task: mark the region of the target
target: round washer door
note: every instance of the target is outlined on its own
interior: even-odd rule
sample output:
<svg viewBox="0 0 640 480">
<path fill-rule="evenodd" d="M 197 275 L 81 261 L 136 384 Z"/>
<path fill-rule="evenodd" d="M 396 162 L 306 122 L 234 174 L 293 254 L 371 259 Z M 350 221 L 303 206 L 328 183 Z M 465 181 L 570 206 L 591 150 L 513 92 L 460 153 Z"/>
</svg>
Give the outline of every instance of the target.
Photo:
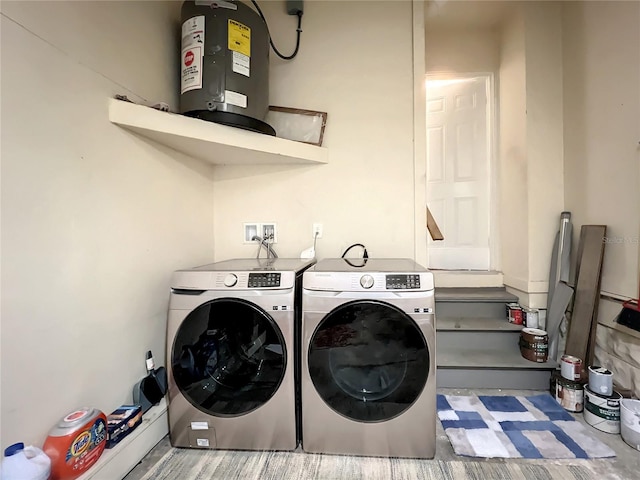
<svg viewBox="0 0 640 480">
<path fill-rule="evenodd" d="M 193 310 L 183 321 L 177 331 L 173 342 L 171 363 L 174 379 L 180 391 L 190 403 L 203 412 L 216 416 L 227 417 L 243 415 L 262 406 L 275 394 L 284 377 L 286 366 L 286 344 L 279 328 L 271 316 L 259 307 L 245 300 L 232 298 L 222 298 L 205 303 Z"/>
<path fill-rule="evenodd" d="M 338 413 L 350 419 L 363 422 L 376 422 L 389 420 L 403 413 L 418 399 L 428 379 L 430 363 L 429 349 L 425 339 L 417 324 L 399 308 L 385 302 L 368 300 L 348 302 L 336 308 L 324 317 L 310 339 L 308 358 L 309 374 L 318 393 L 328 406 Z"/>
</svg>

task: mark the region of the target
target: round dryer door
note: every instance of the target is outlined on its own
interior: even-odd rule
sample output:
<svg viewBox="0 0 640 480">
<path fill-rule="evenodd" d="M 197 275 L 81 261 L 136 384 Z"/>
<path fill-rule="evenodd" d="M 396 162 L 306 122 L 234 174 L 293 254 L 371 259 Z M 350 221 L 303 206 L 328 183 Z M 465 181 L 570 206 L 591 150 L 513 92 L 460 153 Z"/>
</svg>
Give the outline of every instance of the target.
<svg viewBox="0 0 640 480">
<path fill-rule="evenodd" d="M 208 302 L 193 310 L 184 320 L 177 331 L 172 348 L 171 366 L 176 385 L 189 402 L 202 411 L 211 415 L 225 417 L 242 415 L 257 409 L 271 398 L 280 386 L 285 373 L 287 352 L 285 342 L 281 332 L 271 316 L 258 306 L 241 299 L 223 298 Z"/>
<path fill-rule="evenodd" d="M 376 422 L 392 419 L 407 410 L 419 397 L 426 383 L 429 374 L 430 358 L 428 347 L 424 337 L 417 324 L 406 314 L 394 306 L 383 301 L 352 301 L 342 305 L 326 315 L 316 329 L 310 341 L 308 360 L 309 374 L 318 393 L 333 410 L 350 419 L 365 422 Z"/>
</svg>

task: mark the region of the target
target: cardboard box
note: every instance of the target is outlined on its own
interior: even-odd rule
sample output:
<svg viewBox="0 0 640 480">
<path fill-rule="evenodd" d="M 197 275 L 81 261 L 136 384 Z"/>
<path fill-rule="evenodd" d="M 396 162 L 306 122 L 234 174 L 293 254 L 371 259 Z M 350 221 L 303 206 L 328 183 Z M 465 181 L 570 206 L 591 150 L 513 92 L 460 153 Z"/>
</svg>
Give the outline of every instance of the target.
<svg viewBox="0 0 640 480">
<path fill-rule="evenodd" d="M 107 416 L 107 428 L 108 432 L 106 448 L 112 448 L 136 428 L 142 421 L 142 410 L 140 405 L 123 405 Z"/>
</svg>

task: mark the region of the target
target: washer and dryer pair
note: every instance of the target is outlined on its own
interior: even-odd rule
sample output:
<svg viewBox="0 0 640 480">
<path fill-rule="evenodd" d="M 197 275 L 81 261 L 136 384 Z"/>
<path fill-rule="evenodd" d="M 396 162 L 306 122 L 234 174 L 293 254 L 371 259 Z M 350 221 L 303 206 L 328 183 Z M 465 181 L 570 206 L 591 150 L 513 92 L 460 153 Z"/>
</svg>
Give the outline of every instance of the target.
<svg viewBox="0 0 640 480">
<path fill-rule="evenodd" d="M 167 359 L 169 375 L 169 415 L 171 444 L 177 447 L 262 450 L 295 450 L 299 444 L 309 452 L 419 458 L 434 458 L 435 450 L 436 387 L 434 287 L 432 274 L 410 259 L 326 259 L 318 262 L 280 258 L 268 260 L 249 259 L 224 261 L 173 274 L 168 326 Z"/>
</svg>

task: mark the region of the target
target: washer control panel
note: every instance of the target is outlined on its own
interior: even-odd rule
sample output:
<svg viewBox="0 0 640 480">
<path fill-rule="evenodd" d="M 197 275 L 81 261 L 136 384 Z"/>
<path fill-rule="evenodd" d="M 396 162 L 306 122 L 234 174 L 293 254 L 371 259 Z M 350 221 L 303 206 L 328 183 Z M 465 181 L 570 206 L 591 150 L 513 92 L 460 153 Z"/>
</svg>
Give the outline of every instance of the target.
<svg viewBox="0 0 640 480">
<path fill-rule="evenodd" d="M 420 289 L 420 274 L 396 274 L 392 275 L 385 275 L 386 283 L 386 289 L 390 290 L 403 289 Z"/>
<path fill-rule="evenodd" d="M 281 272 L 262 272 L 258 273 L 249 273 L 248 286 L 249 288 L 266 287 L 280 287 L 281 283 Z"/>
</svg>

